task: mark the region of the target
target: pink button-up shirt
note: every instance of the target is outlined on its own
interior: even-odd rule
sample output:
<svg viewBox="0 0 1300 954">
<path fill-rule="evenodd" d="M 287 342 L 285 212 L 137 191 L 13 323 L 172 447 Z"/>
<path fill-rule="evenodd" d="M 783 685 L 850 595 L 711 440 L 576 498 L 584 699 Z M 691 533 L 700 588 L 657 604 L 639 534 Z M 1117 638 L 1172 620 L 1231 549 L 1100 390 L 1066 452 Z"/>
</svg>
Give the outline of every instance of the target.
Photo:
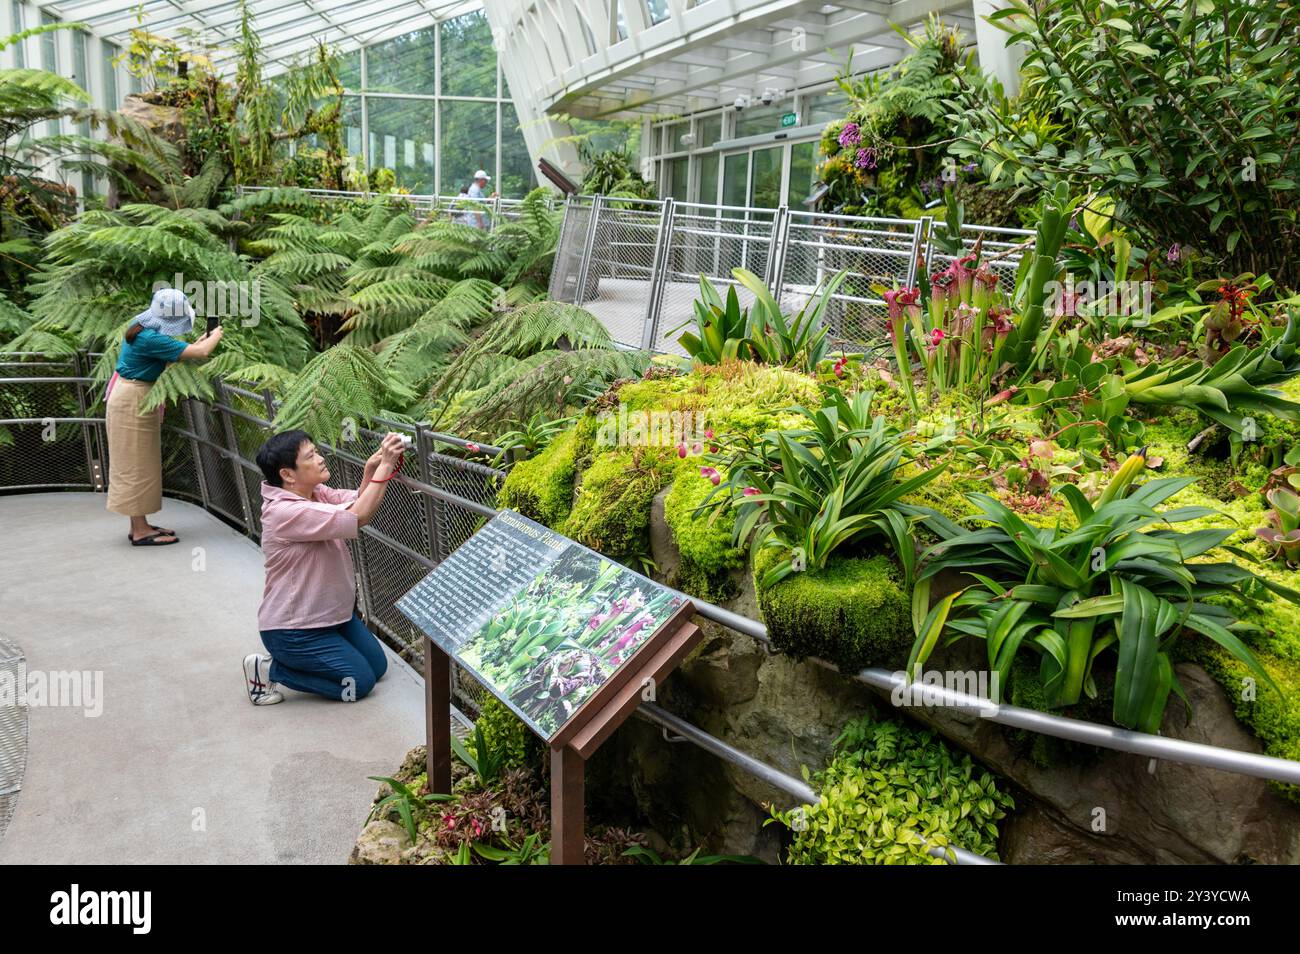
<svg viewBox="0 0 1300 954">
<path fill-rule="evenodd" d="M 262 507 L 262 530 L 261 543 L 265 560 L 265 589 L 258 616 L 259 629 L 314 629 L 340 625 L 352 617 L 355 600 L 355 578 L 351 553 L 345 541 L 358 537 L 358 517 L 346 507 L 357 498 L 357 491 L 333 489 L 323 485 L 315 487 L 311 500 L 265 482 L 261 484 Z"/>
</svg>

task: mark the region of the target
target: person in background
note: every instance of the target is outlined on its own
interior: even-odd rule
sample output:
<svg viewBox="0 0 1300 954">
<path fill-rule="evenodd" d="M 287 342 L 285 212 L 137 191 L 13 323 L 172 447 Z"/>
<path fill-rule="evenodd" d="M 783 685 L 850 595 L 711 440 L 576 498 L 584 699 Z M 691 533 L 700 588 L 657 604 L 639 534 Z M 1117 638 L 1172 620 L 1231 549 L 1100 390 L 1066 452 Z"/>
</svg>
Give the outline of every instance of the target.
<svg viewBox="0 0 1300 954">
<path fill-rule="evenodd" d="M 105 416 L 109 455 L 109 482 L 106 509 L 130 517 L 129 540 L 133 546 L 162 546 L 180 542 L 174 531 L 149 524 L 147 517 L 162 508 L 161 414 L 157 411 L 141 412 L 141 407 L 169 362 L 206 359 L 221 341 L 223 330 L 219 327 L 193 344 L 180 339 L 192 331 L 195 312 L 182 290 L 171 288 L 157 289 L 148 309 L 136 316 L 125 332 L 121 351 L 108 387 Z"/>
<path fill-rule="evenodd" d="M 485 192 L 490 178 L 485 170 L 480 169 L 475 172 L 472 182 L 467 191 L 468 198 L 480 200 L 484 200 L 496 197 L 497 192 L 493 191 L 490 195 Z M 476 227 L 484 230 L 488 227 L 487 215 L 478 212 L 474 213 Z"/>
<path fill-rule="evenodd" d="M 388 667 L 384 650 L 355 611 L 355 572 L 347 541 L 356 538 L 360 527 L 370 523 L 383 501 L 389 480 L 397 472 L 405 445 L 399 434 L 388 433 L 364 466 L 362 482 L 357 491 L 329 488 L 330 470 L 309 435 L 298 429 L 274 435 L 263 444 L 255 459 L 265 478 L 261 488 L 262 547 L 265 561 L 265 587 L 257 621 L 266 654 L 251 653 L 243 659 L 247 697 L 255 706 L 283 702 L 280 686 L 344 701 L 356 701 L 369 694 Z"/>
<path fill-rule="evenodd" d="M 468 186 L 462 185 L 459 190 L 457 200 L 457 208 L 463 210 L 453 214 L 453 220 L 461 224 L 473 227 L 477 227 L 477 223 L 475 219 L 475 213 L 466 209 L 468 194 Z"/>
</svg>

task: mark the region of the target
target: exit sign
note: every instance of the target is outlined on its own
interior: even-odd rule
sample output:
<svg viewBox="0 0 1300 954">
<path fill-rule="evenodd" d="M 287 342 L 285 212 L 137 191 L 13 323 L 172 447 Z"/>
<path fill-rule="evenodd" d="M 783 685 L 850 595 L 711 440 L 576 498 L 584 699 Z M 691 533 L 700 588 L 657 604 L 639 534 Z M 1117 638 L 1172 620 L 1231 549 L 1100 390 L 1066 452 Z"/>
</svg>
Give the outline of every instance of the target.
<svg viewBox="0 0 1300 954">
<path fill-rule="evenodd" d="M 785 112 L 781 118 L 781 127 L 785 128 L 797 126 L 799 121 L 799 117 L 797 112 Z"/>
</svg>

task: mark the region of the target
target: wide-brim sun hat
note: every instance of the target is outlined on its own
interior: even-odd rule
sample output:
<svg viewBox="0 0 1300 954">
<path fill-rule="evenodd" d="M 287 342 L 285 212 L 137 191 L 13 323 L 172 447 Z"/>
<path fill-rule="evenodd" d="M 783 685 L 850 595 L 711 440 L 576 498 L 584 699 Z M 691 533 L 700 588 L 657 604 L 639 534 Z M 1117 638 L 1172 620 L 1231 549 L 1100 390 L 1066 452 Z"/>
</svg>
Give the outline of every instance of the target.
<svg viewBox="0 0 1300 954">
<path fill-rule="evenodd" d="M 479 179 L 490 180 L 490 177 L 485 170 L 480 169 L 474 173 L 474 179 Z"/>
<path fill-rule="evenodd" d="M 134 323 L 138 323 L 144 328 L 150 328 L 168 336 L 179 336 L 188 334 L 192 330 L 195 317 L 195 312 L 184 292 L 179 289 L 167 287 L 156 291 L 148 309 L 136 316 Z"/>
</svg>

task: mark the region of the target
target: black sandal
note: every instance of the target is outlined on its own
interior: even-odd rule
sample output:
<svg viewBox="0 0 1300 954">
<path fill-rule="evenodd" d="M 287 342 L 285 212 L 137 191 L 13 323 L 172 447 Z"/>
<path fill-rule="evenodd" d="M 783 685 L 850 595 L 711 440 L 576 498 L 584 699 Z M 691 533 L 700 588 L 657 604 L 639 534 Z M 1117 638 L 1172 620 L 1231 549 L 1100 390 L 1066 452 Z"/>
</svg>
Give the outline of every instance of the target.
<svg viewBox="0 0 1300 954">
<path fill-rule="evenodd" d="M 160 534 L 165 535 L 176 536 L 175 531 L 162 528 L 149 524 L 150 528 Z M 128 540 L 132 539 L 130 531 L 128 533 Z"/>
<path fill-rule="evenodd" d="M 171 545 L 180 542 L 178 537 L 173 534 L 165 534 L 160 532 L 156 532 L 140 538 L 131 538 L 131 546 L 143 546 L 150 547 Z M 159 541 L 157 538 L 162 536 L 172 536 L 173 539 L 166 541 Z"/>
</svg>

